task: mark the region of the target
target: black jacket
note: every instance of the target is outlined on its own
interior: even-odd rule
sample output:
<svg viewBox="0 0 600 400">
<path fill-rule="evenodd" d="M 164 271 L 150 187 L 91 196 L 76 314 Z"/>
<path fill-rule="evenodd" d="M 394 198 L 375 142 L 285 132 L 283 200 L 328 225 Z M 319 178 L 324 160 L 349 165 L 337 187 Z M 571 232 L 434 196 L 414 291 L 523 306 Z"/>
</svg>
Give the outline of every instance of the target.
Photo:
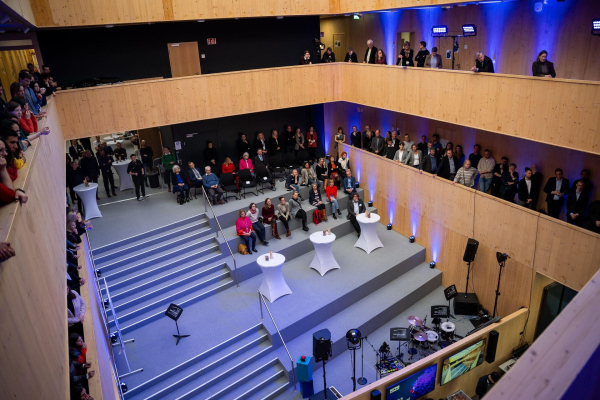
<svg viewBox="0 0 600 400">
<path fill-rule="evenodd" d="M 272 157 L 278 154 L 283 146 L 283 141 L 278 137 L 276 140 L 273 136 L 269 140 L 270 147 L 269 152 L 270 156 Z M 279 150 L 276 149 L 279 147 Z"/>
<path fill-rule="evenodd" d="M 99 167 L 97 159 L 93 156 L 89 157 L 85 156 L 81 159 L 80 164 L 84 173 L 84 176 L 89 178 L 93 180 L 99 176 Z"/>
<path fill-rule="evenodd" d="M 588 204 L 588 194 L 584 191 L 580 194 L 579 199 L 577 199 L 576 190 L 571 190 L 567 198 L 566 203 L 567 214 L 579 214 L 580 217 L 583 217 Z"/>
<path fill-rule="evenodd" d="M 214 144 L 212 148 L 206 147 L 203 152 L 204 160 L 206 166 L 211 166 L 212 172 L 217 172 L 217 170 L 220 170 L 219 164 L 218 155 L 216 148 L 215 149 Z M 216 164 L 213 164 L 209 161 L 214 159 Z"/>
<path fill-rule="evenodd" d="M 257 154 L 253 160 L 253 164 L 255 168 L 259 166 L 260 165 L 264 165 L 262 166 L 268 167 L 269 164 L 267 155 L 263 154 L 262 157 L 262 162 Z"/>
<path fill-rule="evenodd" d="M 395 154 L 397 150 L 395 146 L 391 146 L 387 145 L 386 146 L 384 149 L 384 153 L 385 157 L 391 160 L 393 160 Z"/>
<path fill-rule="evenodd" d="M 488 391 L 488 377 L 487 375 L 480 378 L 479 379 L 476 388 L 476 393 L 479 397 L 481 399 Z"/>
<path fill-rule="evenodd" d="M 78 159 L 80 158 L 81 151 L 82 153 L 84 150 L 83 146 L 82 146 L 79 144 L 77 144 L 77 148 L 71 145 L 69 148 L 69 154 L 73 160 Z"/>
<path fill-rule="evenodd" d="M 354 207 L 352 198 L 349 198 L 347 207 L 348 213 L 348 218 L 352 217 L 356 217 L 356 215 L 354 212 Z M 365 213 L 366 209 L 366 207 L 364 201 L 359 198 L 358 200 L 359 208 L 359 214 Z"/>
<path fill-rule="evenodd" d="M 549 178 L 544 188 L 544 192 L 547 194 L 546 199 L 547 202 L 553 200 L 554 196 L 551 192 L 556 190 L 556 179 L 556 177 Z M 562 177 L 562 183 L 560 191 L 563 195 L 560 199 L 561 201 L 564 200 L 564 196 L 568 194 L 570 189 L 569 183 L 568 179 Z"/>
<path fill-rule="evenodd" d="M 481 72 L 494 73 L 494 68 L 492 60 L 487 56 L 484 56 L 484 59 L 483 63 L 478 60 L 480 59 L 476 59 L 476 64 L 477 72 Z"/>
<path fill-rule="evenodd" d="M 268 139 L 265 139 L 262 141 L 258 139 L 255 139 L 254 142 L 254 147 L 257 152 L 259 148 L 260 149 L 264 151 L 263 152 L 267 151 L 268 153 L 269 149 L 269 143 Z M 264 146 L 263 144 L 264 141 Z"/>
<path fill-rule="evenodd" d="M 319 201 L 324 203 L 324 198 L 319 189 L 317 187 L 317 193 L 316 195 L 313 189 L 309 190 L 309 203 L 314 206 L 316 206 L 316 205 Z"/>
<path fill-rule="evenodd" d="M 246 151 L 249 155 L 253 153 L 251 153 L 251 146 L 249 141 L 244 142 L 240 139 L 239 138 L 236 142 L 236 151 L 237 159 L 233 161 L 237 164 L 243 157 L 243 155 Z"/>
<path fill-rule="evenodd" d="M 588 216 L 585 220 L 583 227 L 584 228 L 597 233 L 600 233 L 600 227 L 596 227 L 596 222 L 600 220 L 600 200 L 592 202 L 588 211 Z"/>
<path fill-rule="evenodd" d="M 429 56 L 430 52 L 426 49 L 422 50 L 420 50 L 414 58 L 417 63 L 416 67 L 424 67 L 425 61 L 428 54 Z"/>
<path fill-rule="evenodd" d="M 512 176 L 508 168 L 502 175 L 502 185 L 504 188 L 504 193 L 503 198 L 508 201 L 514 202 L 514 197 L 518 191 L 519 173 L 514 170 Z"/>
<path fill-rule="evenodd" d="M 81 167 L 76 167 L 78 168 L 74 170 L 70 167 L 67 171 L 67 184 L 70 189 L 72 189 L 77 186 L 83 183 L 85 178 L 84 173 Z"/>
<path fill-rule="evenodd" d="M 355 63 L 359 63 L 358 62 L 357 56 L 355 52 L 353 52 L 351 56 L 348 52 L 345 57 L 344 62 L 347 62 L 351 60 L 351 62 Z"/>
<path fill-rule="evenodd" d="M 99 167 L 102 172 L 103 175 L 110 174 L 112 174 L 112 164 L 114 160 L 112 156 L 107 156 L 106 154 L 103 156 L 99 156 L 98 161 Z"/>
<path fill-rule="evenodd" d="M 364 59 L 363 61 L 368 63 L 369 64 L 375 64 L 376 55 L 378 50 L 374 45 L 371 49 L 371 53 L 369 58 L 367 61 L 367 55 L 369 51 L 369 48 L 366 49 Z"/>
<path fill-rule="evenodd" d="M 432 163 L 430 154 L 428 154 L 423 156 L 423 170 L 426 172 L 434 174 L 438 171 L 432 171 Z M 436 163 L 437 169 L 439 169 L 440 163 L 439 157 L 435 156 L 433 157 L 436 159 Z"/>
<path fill-rule="evenodd" d="M 370 152 L 372 152 L 371 147 L 371 143 L 374 136 L 374 132 L 372 132 L 372 136 L 369 138 L 366 133 L 366 132 L 367 131 L 363 132 L 362 144 L 362 148 Z"/>
<path fill-rule="evenodd" d="M 437 172 L 437 175 L 445 179 L 450 179 L 451 170 L 450 169 L 450 165 L 448 157 L 442 157 L 441 162 L 440 160 Z M 458 160 L 455 155 L 453 156 L 455 171 L 455 173 L 457 173 L 459 168 L 460 168 Z"/>
<path fill-rule="evenodd" d="M 402 58 L 398 57 L 396 65 L 398 65 L 414 67 L 413 54 L 413 49 L 410 49 L 408 55 L 406 54 L 404 49 L 402 49 L 400 53 L 404 57 Z"/>
<path fill-rule="evenodd" d="M 544 63 L 538 61 L 534 61 L 532 65 L 532 72 L 533 76 L 541 77 L 545 77 L 545 75 L 542 71 L 542 65 L 546 65 L 548 71 L 547 75 L 550 75 L 554 78 L 556 77 L 556 73 L 552 62 L 548 61 Z"/>
<path fill-rule="evenodd" d="M 530 199 L 533 199 L 534 184 L 532 180 L 531 181 L 531 190 L 528 192 L 527 186 L 525 178 L 524 178 L 519 181 L 518 186 L 518 200 L 522 202 L 525 202 Z M 529 207 L 533 206 L 532 202 Z"/>
<path fill-rule="evenodd" d="M 142 163 L 150 165 L 154 164 L 153 163 L 153 158 L 154 154 L 152 148 L 148 146 L 147 146 L 143 148 L 140 148 L 140 155 Z"/>
<path fill-rule="evenodd" d="M 323 53 L 322 60 L 320 60 L 324 63 L 328 63 L 335 62 L 335 54 L 332 52 L 330 55 L 326 50 L 324 54 Z"/>
<path fill-rule="evenodd" d="M 192 169 L 188 169 L 188 177 L 190 181 L 190 182 L 194 183 L 193 182 L 202 180 L 201 175 L 202 177 L 202 171 L 200 171 L 197 167 L 195 168 L 194 168 L 198 173 L 200 177 L 201 178 L 197 179 Z"/>
<path fill-rule="evenodd" d="M 359 131 L 357 131 L 355 135 L 353 131 L 350 135 L 350 139 L 352 147 L 361 148 L 362 144 L 362 133 Z"/>
</svg>

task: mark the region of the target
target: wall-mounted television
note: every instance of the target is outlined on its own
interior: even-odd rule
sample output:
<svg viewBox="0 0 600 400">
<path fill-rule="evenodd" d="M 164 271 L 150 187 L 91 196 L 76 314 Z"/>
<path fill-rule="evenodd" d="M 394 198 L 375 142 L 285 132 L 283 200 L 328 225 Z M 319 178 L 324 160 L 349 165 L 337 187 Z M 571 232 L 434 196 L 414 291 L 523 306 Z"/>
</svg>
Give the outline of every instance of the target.
<svg viewBox="0 0 600 400">
<path fill-rule="evenodd" d="M 475 368 L 483 363 L 486 339 L 485 338 L 472 345 L 456 353 L 443 361 L 442 366 L 441 380 L 440 385 L 443 385 L 471 370 Z"/>
<path fill-rule="evenodd" d="M 436 364 L 421 370 L 402 380 L 386 388 L 386 400 L 415 400 L 428 393 L 434 390 L 437 370 L 437 364 Z"/>
</svg>

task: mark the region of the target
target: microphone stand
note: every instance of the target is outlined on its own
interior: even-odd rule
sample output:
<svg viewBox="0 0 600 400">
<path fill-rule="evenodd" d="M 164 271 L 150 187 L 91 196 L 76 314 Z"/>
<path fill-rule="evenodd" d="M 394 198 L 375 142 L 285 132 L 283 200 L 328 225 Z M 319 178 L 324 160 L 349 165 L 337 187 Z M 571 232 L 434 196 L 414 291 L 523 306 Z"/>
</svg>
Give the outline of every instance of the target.
<svg viewBox="0 0 600 400">
<path fill-rule="evenodd" d="M 364 338 L 371 347 L 375 353 L 376 355 L 376 360 L 377 360 L 376 364 L 379 364 L 380 362 L 379 357 L 379 353 L 370 342 L 369 342 L 367 337 L 365 336 Z M 376 376 L 377 374 L 377 369 L 376 371 Z"/>
<path fill-rule="evenodd" d="M 497 305 L 498 299 L 501 293 L 499 292 L 501 276 L 502 276 L 502 272 L 505 265 L 506 260 L 500 263 L 499 264 L 500 268 L 499 273 L 495 298 L 495 300 L 492 318 L 496 316 Z"/>
</svg>

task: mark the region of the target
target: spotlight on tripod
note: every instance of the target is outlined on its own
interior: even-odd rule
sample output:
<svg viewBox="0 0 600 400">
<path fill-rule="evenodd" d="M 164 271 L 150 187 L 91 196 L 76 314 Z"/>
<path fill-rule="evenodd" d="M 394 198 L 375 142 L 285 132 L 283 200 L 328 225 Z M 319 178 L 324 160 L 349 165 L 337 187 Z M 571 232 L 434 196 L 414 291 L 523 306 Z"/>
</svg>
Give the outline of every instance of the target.
<svg viewBox="0 0 600 400">
<path fill-rule="evenodd" d="M 357 390 L 356 389 L 356 350 L 361 349 L 362 337 L 361 332 L 357 329 L 351 329 L 347 332 L 346 337 L 348 349 L 354 351 L 352 356 L 353 360 L 353 373 L 352 377 L 353 385 L 353 391 Z"/>
<path fill-rule="evenodd" d="M 498 263 L 502 263 L 506 261 L 509 257 L 508 254 L 499 252 L 497 252 L 496 255 Z"/>
</svg>

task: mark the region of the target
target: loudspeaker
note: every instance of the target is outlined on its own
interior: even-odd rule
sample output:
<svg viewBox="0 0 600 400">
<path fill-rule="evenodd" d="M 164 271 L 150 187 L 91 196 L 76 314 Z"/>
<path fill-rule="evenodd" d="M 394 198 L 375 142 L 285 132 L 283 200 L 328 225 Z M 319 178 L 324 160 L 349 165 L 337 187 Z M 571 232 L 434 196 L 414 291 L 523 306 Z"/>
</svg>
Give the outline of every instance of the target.
<svg viewBox="0 0 600 400">
<path fill-rule="evenodd" d="M 499 337 L 499 333 L 497 331 L 493 330 L 491 330 L 489 336 L 489 340 L 487 348 L 487 352 L 485 360 L 489 363 L 493 363 L 495 360 L 497 346 Z"/>
<path fill-rule="evenodd" d="M 465 293 L 458 293 L 454 300 L 454 314 L 461 315 L 477 315 L 479 310 L 478 309 L 479 305 L 477 296 L 473 293 L 468 293 L 465 298 Z"/>
<path fill-rule="evenodd" d="M 332 354 L 331 332 L 327 329 L 324 329 L 313 333 L 313 355 L 315 359 L 315 362 L 327 361 Z"/>
<path fill-rule="evenodd" d="M 473 262 L 478 248 L 479 243 L 476 239 L 469 238 L 467 244 L 463 258 L 464 263 L 465 262 Z"/>
<path fill-rule="evenodd" d="M 379 390 L 375 390 L 370 393 L 370 400 L 381 400 L 382 398 L 381 392 Z"/>
</svg>

